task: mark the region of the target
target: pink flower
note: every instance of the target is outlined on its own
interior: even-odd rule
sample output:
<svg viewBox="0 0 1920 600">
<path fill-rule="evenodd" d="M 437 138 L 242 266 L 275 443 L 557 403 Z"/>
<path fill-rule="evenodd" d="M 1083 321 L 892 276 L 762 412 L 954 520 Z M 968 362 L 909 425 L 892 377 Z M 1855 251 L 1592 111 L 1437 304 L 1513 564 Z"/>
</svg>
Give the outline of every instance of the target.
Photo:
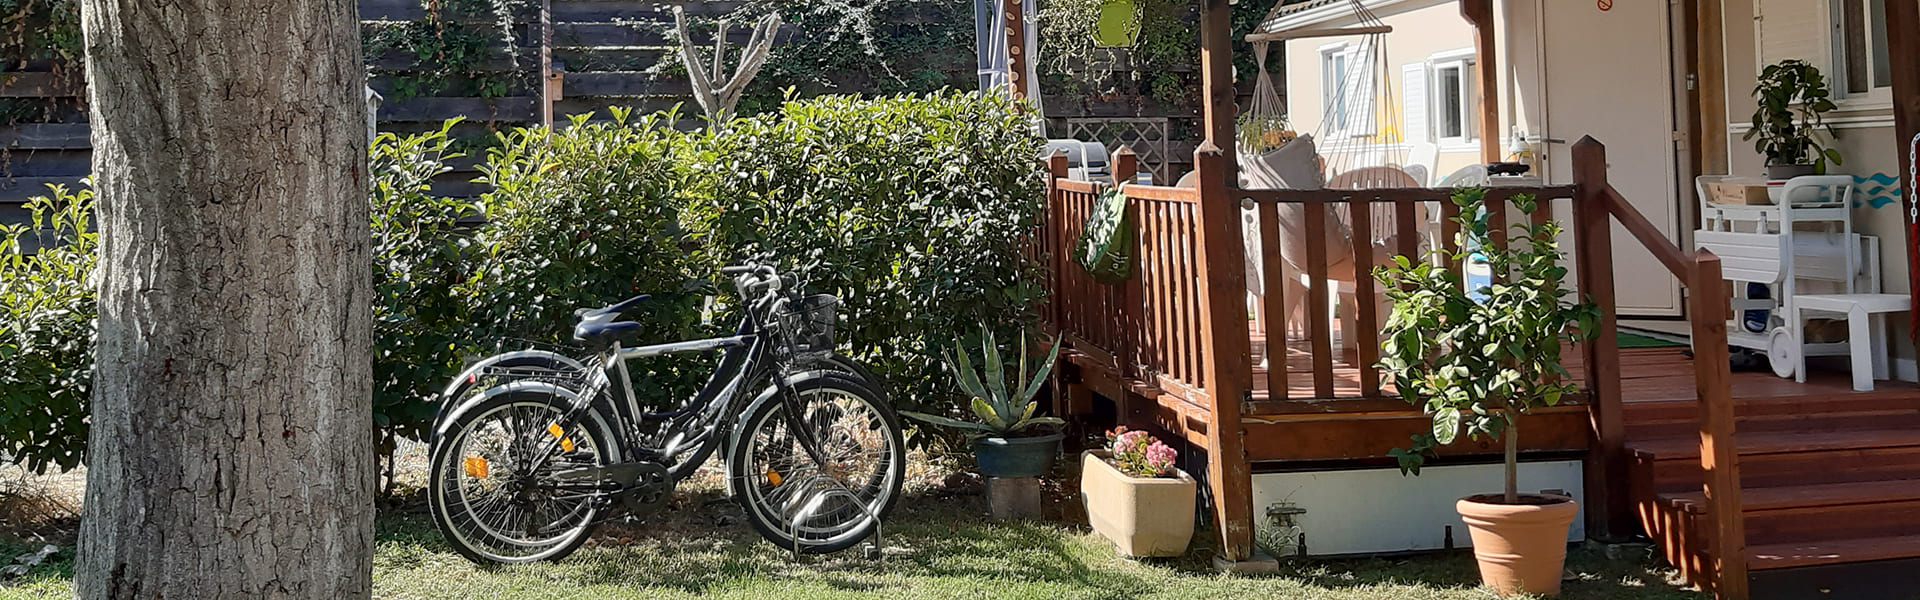
<svg viewBox="0 0 1920 600">
<path fill-rule="evenodd" d="M 1175 450 L 1156 440 L 1145 451 L 1145 458 L 1148 466 L 1154 470 L 1156 475 L 1169 475 L 1173 469 L 1177 454 Z"/>
</svg>

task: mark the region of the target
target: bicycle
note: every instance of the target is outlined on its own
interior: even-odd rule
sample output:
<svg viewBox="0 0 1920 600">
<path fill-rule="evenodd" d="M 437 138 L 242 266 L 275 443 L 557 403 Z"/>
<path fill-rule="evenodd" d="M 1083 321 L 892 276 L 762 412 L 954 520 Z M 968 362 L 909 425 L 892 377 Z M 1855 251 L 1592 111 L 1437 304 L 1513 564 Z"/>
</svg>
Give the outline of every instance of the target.
<svg viewBox="0 0 1920 600">
<path fill-rule="evenodd" d="M 600 309 L 579 311 L 574 336 L 592 355 L 583 360 L 547 350 L 523 350 L 490 357 L 469 368 L 447 387 L 430 439 L 429 505 L 437 526 L 458 553 L 478 563 L 518 563 L 561 559 L 582 545 L 596 525 L 619 516 L 641 518 L 661 508 L 679 481 L 691 475 L 718 450 L 723 454 L 729 491 L 760 536 L 797 553 L 831 553 L 851 547 L 874 533 L 899 497 L 905 458 L 900 420 L 870 374 L 857 363 L 832 352 L 837 299 L 829 295 L 805 295 L 800 286 L 770 266 L 751 264 L 721 269 L 733 278 L 744 312 L 732 336 L 629 347 L 621 342 L 641 329 L 639 323 L 624 319 L 649 299 L 644 294 Z M 629 359 L 722 350 L 718 365 L 697 393 L 665 410 L 645 411 L 635 394 L 626 364 Z"/>
</svg>

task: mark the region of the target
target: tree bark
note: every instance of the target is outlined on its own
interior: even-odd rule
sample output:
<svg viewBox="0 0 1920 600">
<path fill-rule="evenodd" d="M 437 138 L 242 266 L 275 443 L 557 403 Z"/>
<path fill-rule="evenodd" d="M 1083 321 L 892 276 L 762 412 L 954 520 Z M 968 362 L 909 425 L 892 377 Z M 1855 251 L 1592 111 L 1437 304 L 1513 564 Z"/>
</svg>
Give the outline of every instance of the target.
<svg viewBox="0 0 1920 600">
<path fill-rule="evenodd" d="M 364 88 L 356 4 L 351 0 L 82 0 L 100 233 L 98 362 L 92 404 L 88 483 L 74 576 L 79 598 L 364 598 L 370 595 L 373 500 L 376 473 L 370 397 L 371 305 Z"/>
</svg>

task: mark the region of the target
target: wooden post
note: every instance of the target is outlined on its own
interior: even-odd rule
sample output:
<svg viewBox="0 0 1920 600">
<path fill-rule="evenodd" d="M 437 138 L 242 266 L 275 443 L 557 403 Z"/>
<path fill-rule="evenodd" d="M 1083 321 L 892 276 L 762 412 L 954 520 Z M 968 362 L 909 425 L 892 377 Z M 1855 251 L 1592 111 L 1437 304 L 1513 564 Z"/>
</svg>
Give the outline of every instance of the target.
<svg viewBox="0 0 1920 600">
<path fill-rule="evenodd" d="M 1910 292 L 1915 298 L 1920 298 L 1920 261 L 1913 260 L 1914 254 L 1911 249 L 1920 242 L 1920 212 L 1920 191 L 1912 177 L 1911 150 L 1908 145 L 1920 131 L 1920 6 L 1911 0 L 1885 2 L 1885 18 L 1887 26 L 1895 132 L 1895 147 L 1891 150 L 1898 157 L 1899 173 L 1902 183 L 1908 249 Z M 1910 335 L 1920 340 L 1920 310 L 1910 316 Z"/>
<path fill-rule="evenodd" d="M 1729 291 L 1723 278 L 1720 258 L 1703 249 L 1694 256 L 1688 287 L 1693 336 L 1695 376 L 1700 418 L 1700 462 L 1705 478 L 1703 489 L 1706 496 L 1709 540 L 1715 597 L 1724 600 L 1746 600 L 1748 596 L 1748 573 L 1735 428 L 1734 405 L 1730 390 L 1731 379 L 1726 330 Z"/>
<path fill-rule="evenodd" d="M 1121 326 L 1120 336 L 1126 347 L 1114 349 L 1116 361 L 1124 377 L 1138 377 L 1136 365 L 1142 362 L 1143 338 L 1146 332 L 1143 278 L 1141 271 L 1142 253 L 1139 248 L 1143 240 L 1139 232 L 1143 217 L 1138 207 L 1139 203 L 1129 198 L 1126 209 L 1132 216 L 1135 232 L 1129 257 L 1133 264 L 1131 268 L 1133 275 L 1124 282 L 1118 320 Z M 1117 187 L 1131 184 L 1136 180 L 1138 171 L 1138 157 L 1130 147 L 1122 145 L 1114 152 L 1110 162 L 1113 178 Z"/>
<path fill-rule="evenodd" d="M 1604 190 L 1608 187 L 1605 146 L 1590 137 L 1585 137 L 1572 146 L 1572 169 L 1576 189 L 1573 205 L 1579 292 L 1599 307 L 1601 314 L 1596 337 L 1583 344 L 1594 446 L 1585 461 L 1585 497 L 1588 535 L 1605 541 L 1622 540 L 1631 532 L 1634 518 L 1626 484 L 1628 461 L 1625 445 L 1624 413 L 1620 389 L 1621 373 L 1618 344 L 1610 211 Z"/>
<path fill-rule="evenodd" d="M 1067 248 L 1072 242 L 1065 239 L 1066 225 L 1063 221 L 1064 208 L 1057 182 L 1068 177 L 1069 162 L 1064 150 L 1055 150 L 1046 160 L 1048 170 L 1044 229 L 1050 242 L 1044 247 L 1048 255 L 1044 259 L 1050 263 L 1050 294 L 1047 313 L 1050 321 L 1057 327 L 1061 324 L 1063 304 L 1058 294 L 1062 287 Z"/>
<path fill-rule="evenodd" d="M 542 85 L 541 100 L 541 113 L 542 125 L 551 131 L 553 124 L 553 107 L 558 89 L 558 81 L 552 69 L 552 55 L 551 0 L 541 0 L 538 17 L 540 30 L 539 65 L 540 80 Z"/>
<path fill-rule="evenodd" d="M 1496 35 L 1492 0 L 1459 0 L 1462 17 L 1475 27 L 1476 69 L 1478 73 L 1478 86 L 1477 94 L 1481 116 L 1480 128 L 1482 161 L 1488 163 L 1501 161 L 1503 152 L 1500 142 L 1499 91 L 1496 52 Z"/>
<path fill-rule="evenodd" d="M 1136 153 L 1127 145 L 1121 145 L 1114 153 L 1110 161 L 1113 179 L 1116 185 L 1130 184 L 1136 181 L 1138 170 L 1138 161 Z"/>
<path fill-rule="evenodd" d="M 1026 79 L 1028 58 L 1025 54 L 1025 20 L 1023 0 L 1003 0 L 1005 17 L 1003 23 L 1005 31 L 1008 75 L 1008 79 L 1012 95 L 1017 101 L 1029 98 L 1030 82 Z"/>
<path fill-rule="evenodd" d="M 1252 557 L 1253 518 L 1250 468 L 1243 448 L 1241 409 L 1251 387 L 1250 339 L 1245 302 L 1245 262 L 1239 201 L 1235 194 L 1237 174 L 1234 157 L 1234 91 L 1233 87 L 1229 0 L 1201 0 L 1200 17 L 1206 139 L 1195 153 L 1200 203 L 1196 242 L 1199 248 L 1199 294 L 1204 380 L 1211 398 L 1208 444 L 1208 477 L 1220 539 L 1221 558 L 1237 562 Z"/>
<path fill-rule="evenodd" d="M 1043 246 L 1049 266 L 1049 293 L 1044 315 L 1057 341 L 1063 339 L 1066 331 L 1062 321 L 1064 317 L 1064 302 L 1061 296 L 1064 280 L 1067 249 L 1072 242 L 1065 239 L 1067 227 L 1064 217 L 1065 208 L 1057 182 L 1068 177 L 1069 162 L 1064 150 L 1056 150 L 1045 160 L 1048 169 L 1044 214 L 1042 226 L 1046 242 Z M 1059 365 L 1056 364 L 1049 377 L 1049 385 L 1053 392 L 1053 415 L 1070 415 L 1071 405 Z"/>
</svg>

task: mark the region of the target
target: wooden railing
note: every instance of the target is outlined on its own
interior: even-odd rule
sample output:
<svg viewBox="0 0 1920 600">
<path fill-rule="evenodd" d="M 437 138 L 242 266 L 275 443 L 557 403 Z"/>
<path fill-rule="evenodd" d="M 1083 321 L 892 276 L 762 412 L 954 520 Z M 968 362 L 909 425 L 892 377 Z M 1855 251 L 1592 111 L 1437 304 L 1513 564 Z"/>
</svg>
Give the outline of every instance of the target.
<svg viewBox="0 0 1920 600">
<path fill-rule="evenodd" d="M 1200 274 L 1196 230 L 1199 217 L 1199 196 L 1193 189 L 1141 185 L 1122 182 L 1134 226 L 1131 250 L 1135 269 L 1132 277 L 1122 286 L 1097 283 L 1081 268 L 1072 265 L 1071 254 L 1099 194 L 1111 185 L 1055 178 L 1052 185 L 1049 236 L 1064 243 L 1055 247 L 1055 293 L 1051 295 L 1056 326 L 1082 349 L 1111 354 L 1107 357 L 1120 372 L 1201 406 L 1211 401 L 1203 369 L 1209 349 L 1200 336 Z M 1138 167 L 1134 154 L 1122 147 L 1112 162 L 1115 173 L 1129 173 Z M 1053 164 L 1064 165 L 1064 156 L 1055 156 Z"/>
<path fill-rule="evenodd" d="M 1418 188 L 1362 190 L 1240 190 L 1236 194 L 1255 205 L 1260 254 L 1260 296 L 1270 329 L 1283 326 L 1292 294 L 1301 294 L 1307 333 L 1310 391 L 1301 395 L 1292 392 L 1292 375 L 1284 365 L 1284 335 L 1278 330 L 1268 331 L 1270 367 L 1266 371 L 1264 403 L 1298 400 L 1361 399 L 1398 399 L 1390 390 L 1383 388 L 1381 373 L 1376 369 L 1380 348 L 1378 324 L 1384 321 L 1372 272 L 1400 255 L 1420 260 L 1436 242 L 1452 255 L 1457 255 L 1458 207 L 1450 201 L 1450 190 Z M 1509 202 L 1518 195 L 1533 195 L 1540 206 L 1530 217 L 1534 224 L 1551 220 L 1555 200 L 1574 196 L 1571 186 L 1503 187 L 1489 189 L 1485 201 L 1495 223 L 1507 223 Z M 1351 329 L 1341 332 L 1343 346 L 1351 346 L 1351 360 L 1333 347 L 1333 310 L 1328 287 L 1337 281 L 1352 288 Z M 1299 235 L 1304 257 L 1283 257 L 1282 242 Z M 1335 375 L 1336 360 L 1343 360 L 1354 373 L 1351 389 Z M 1351 257 L 1336 262 L 1328 255 L 1336 249 Z M 1498 231 L 1493 241 L 1500 246 L 1506 243 L 1505 231 Z M 1283 231 L 1284 223 L 1294 223 L 1299 231 Z M 1332 226 L 1343 226 L 1346 232 L 1329 232 Z M 1464 265 L 1454 264 L 1454 273 L 1462 273 Z"/>
<path fill-rule="evenodd" d="M 1572 157 L 1578 194 L 1575 205 L 1581 287 L 1603 310 L 1599 335 L 1588 346 L 1589 381 L 1606 383 L 1592 399 L 1598 450 L 1608 464 L 1603 472 L 1625 474 L 1627 460 L 1621 401 L 1611 243 L 1611 221 L 1617 221 L 1689 290 L 1688 305 L 1699 419 L 1701 464 L 1708 507 L 1707 524 L 1715 596 L 1743 600 L 1748 597 L 1748 570 L 1745 539 L 1726 326 L 1730 296 L 1719 258 L 1708 250 L 1688 251 L 1676 246 L 1606 181 L 1606 147 L 1588 136 L 1574 145 Z"/>
<path fill-rule="evenodd" d="M 1377 231 L 1393 230 L 1387 250 L 1396 255 L 1420 255 L 1428 244 L 1454 245 L 1458 208 L 1449 201 L 1449 189 L 1322 190 L 1202 190 L 1121 184 L 1134 220 L 1136 271 L 1125 285 L 1104 285 L 1094 281 L 1068 257 L 1103 184 L 1068 180 L 1065 157 L 1050 160 L 1047 250 L 1055 264 L 1049 319 L 1079 350 L 1099 354 L 1128 379 L 1182 400 L 1224 422 L 1238 422 L 1242 413 L 1291 402 L 1340 400 L 1381 401 L 1392 396 L 1377 373 L 1379 307 L 1371 302 L 1377 283 L 1367 275 L 1386 258 L 1374 250 Z M 1612 223 L 1616 221 L 1689 289 L 1705 490 L 1710 505 L 1709 530 L 1719 595 L 1744 599 L 1747 579 L 1725 324 L 1728 293 L 1716 255 L 1679 249 L 1608 183 L 1604 146 L 1587 137 L 1573 147 L 1574 186 L 1490 188 L 1486 205 L 1494 223 L 1507 223 L 1510 199 L 1522 193 L 1537 197 L 1534 224 L 1555 218 L 1556 199 L 1568 199 L 1579 292 L 1599 306 L 1602 318 L 1596 337 L 1580 346 L 1594 442 L 1587 464 L 1589 532 L 1598 537 L 1624 537 L 1635 521 L 1624 482 L 1628 479 L 1614 282 Z M 1262 303 L 1269 332 L 1270 367 L 1264 373 L 1265 399 L 1255 399 L 1255 359 L 1246 349 L 1245 292 L 1221 284 L 1237 280 L 1246 263 L 1238 206 L 1209 206 L 1213 202 L 1253 205 L 1260 245 Z M 1336 377 L 1328 286 L 1335 266 L 1328 253 L 1336 248 L 1353 253 L 1352 271 L 1345 275 L 1356 297 L 1355 357 L 1345 360 L 1358 382 L 1351 390 Z M 1305 311 L 1309 386 L 1286 369 L 1285 327 L 1289 289 L 1280 242 L 1293 234 L 1303 237 Z M 1348 224 L 1351 248 L 1330 245 L 1329 215 Z M 1132 154 L 1123 149 L 1114 159 L 1115 173 L 1134 173 Z M 1223 158 L 1203 152 L 1197 158 L 1204 174 Z M 1228 406 L 1213 403 L 1224 388 L 1243 401 Z M 1505 231 L 1497 231 L 1491 243 L 1505 245 Z M 1210 248 L 1202 241 L 1219 239 L 1230 245 Z M 1283 223 L 1299 223 L 1300 232 L 1283 231 Z M 1227 457 L 1239 453 L 1239 447 L 1220 447 Z"/>
</svg>

